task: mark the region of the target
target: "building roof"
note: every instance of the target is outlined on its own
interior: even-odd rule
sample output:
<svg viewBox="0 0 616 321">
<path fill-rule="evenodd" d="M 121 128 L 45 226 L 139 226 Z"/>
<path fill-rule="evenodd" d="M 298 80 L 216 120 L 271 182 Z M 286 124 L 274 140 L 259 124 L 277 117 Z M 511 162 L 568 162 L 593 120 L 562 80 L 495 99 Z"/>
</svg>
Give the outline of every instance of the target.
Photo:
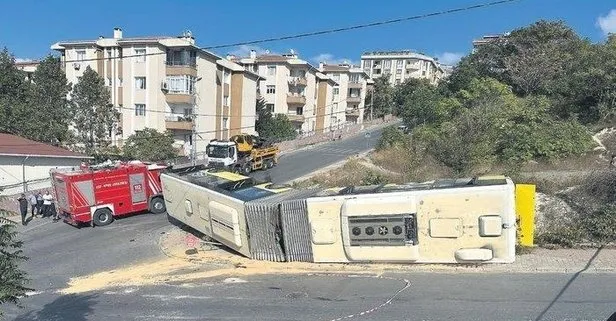
<svg viewBox="0 0 616 321">
<path fill-rule="evenodd" d="M 75 158 L 82 159 L 93 158 L 83 154 L 77 153 L 58 147 L 30 140 L 22 137 L 4 133 L 0 133 L 0 155 L 7 156 L 24 156 L 43 157 L 66 158 Z"/>
</svg>

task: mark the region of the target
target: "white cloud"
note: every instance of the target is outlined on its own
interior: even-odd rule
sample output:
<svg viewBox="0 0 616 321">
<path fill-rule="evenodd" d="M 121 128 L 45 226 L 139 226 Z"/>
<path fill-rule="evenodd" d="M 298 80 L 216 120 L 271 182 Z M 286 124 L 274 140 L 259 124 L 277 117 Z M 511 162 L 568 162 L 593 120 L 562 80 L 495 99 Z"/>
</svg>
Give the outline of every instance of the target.
<svg viewBox="0 0 616 321">
<path fill-rule="evenodd" d="M 234 50 L 228 53 L 237 57 L 249 57 L 251 50 L 255 50 L 257 54 L 258 55 L 265 54 L 267 50 L 258 46 L 250 45 L 241 45 Z"/>
<path fill-rule="evenodd" d="M 437 54 L 436 57 L 441 64 L 450 65 L 456 65 L 464 55 L 463 53 L 455 52 L 443 52 L 445 53 Z"/>
<path fill-rule="evenodd" d="M 606 35 L 610 33 L 616 33 L 616 9 L 612 9 L 607 15 L 598 17 L 596 23 L 597 25 L 603 32 Z"/>
<path fill-rule="evenodd" d="M 359 65 L 359 63 L 350 59 L 346 58 L 338 58 L 336 57 L 332 54 L 327 53 L 323 53 L 316 56 L 311 59 L 314 63 L 318 65 L 321 62 L 332 65 L 346 63 L 353 65 Z"/>
</svg>

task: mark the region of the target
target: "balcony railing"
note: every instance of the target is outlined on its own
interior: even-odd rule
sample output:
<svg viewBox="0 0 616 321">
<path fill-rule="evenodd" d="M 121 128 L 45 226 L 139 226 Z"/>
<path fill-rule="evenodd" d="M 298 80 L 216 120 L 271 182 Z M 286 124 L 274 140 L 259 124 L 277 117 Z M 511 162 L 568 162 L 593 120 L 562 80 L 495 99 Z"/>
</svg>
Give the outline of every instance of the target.
<svg viewBox="0 0 616 321">
<path fill-rule="evenodd" d="M 167 103 L 174 104 L 186 104 L 193 105 L 195 102 L 195 97 L 193 94 L 181 93 L 172 93 L 170 92 L 166 94 L 166 99 Z"/>
<path fill-rule="evenodd" d="M 348 86 L 350 88 L 362 88 L 363 86 L 363 84 L 361 82 L 357 81 L 349 81 Z"/>
<path fill-rule="evenodd" d="M 359 96 L 348 96 L 346 100 L 347 103 L 360 103 L 361 101 L 361 97 Z"/>
<path fill-rule="evenodd" d="M 307 85 L 307 81 L 306 77 L 300 76 L 290 76 L 288 79 L 288 84 L 294 86 L 305 86 Z"/>
<path fill-rule="evenodd" d="M 357 108 L 347 108 L 345 111 L 346 115 L 349 116 L 359 117 L 360 113 L 360 110 Z"/>
<path fill-rule="evenodd" d="M 288 93 L 287 98 L 287 103 L 290 104 L 300 104 L 302 105 L 306 103 L 306 98 L 304 95 L 295 93 Z"/>
<path fill-rule="evenodd" d="M 304 122 L 305 118 L 304 115 L 299 115 L 295 113 L 288 113 L 287 116 L 290 121 L 295 122 Z"/>
<path fill-rule="evenodd" d="M 197 67 L 196 62 L 188 61 L 166 61 L 166 75 L 170 76 L 189 75 L 197 78 Z"/>
<path fill-rule="evenodd" d="M 191 130 L 192 128 L 192 119 L 190 116 L 180 115 L 169 115 L 165 116 L 165 125 L 167 129 L 174 130 Z"/>
</svg>

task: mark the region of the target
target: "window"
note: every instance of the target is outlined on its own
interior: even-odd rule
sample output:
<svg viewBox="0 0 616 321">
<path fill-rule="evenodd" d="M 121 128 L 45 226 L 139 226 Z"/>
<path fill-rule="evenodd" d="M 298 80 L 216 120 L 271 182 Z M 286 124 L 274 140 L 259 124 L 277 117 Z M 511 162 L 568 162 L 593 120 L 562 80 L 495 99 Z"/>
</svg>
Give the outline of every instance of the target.
<svg viewBox="0 0 616 321">
<path fill-rule="evenodd" d="M 274 113 L 274 104 L 269 103 L 265 105 L 267 111 L 271 112 L 269 113 Z"/>
<path fill-rule="evenodd" d="M 189 145 L 192 145 L 192 135 L 190 134 L 184 134 L 184 141 L 185 143 L 189 143 Z"/>
<path fill-rule="evenodd" d="M 138 116 L 145 116 L 146 112 L 146 105 L 144 104 L 135 104 L 135 115 Z"/>
<path fill-rule="evenodd" d="M 424 71 L 426 70 L 422 71 L 422 76 L 426 76 L 426 71 Z"/>
<path fill-rule="evenodd" d="M 76 60 L 82 61 L 85 60 L 86 52 L 86 50 L 76 50 Z"/>
<path fill-rule="evenodd" d="M 196 66 L 196 60 L 197 52 L 193 50 L 173 50 L 169 49 L 166 53 L 166 61 L 167 65 L 176 66 Z"/>
<path fill-rule="evenodd" d="M 303 107 L 297 107 L 296 110 L 296 114 L 298 115 L 302 115 L 303 113 Z"/>
<path fill-rule="evenodd" d="M 116 85 L 117 87 L 121 87 L 122 85 L 122 78 L 117 78 L 116 81 Z"/>
<path fill-rule="evenodd" d="M 396 63 L 397 68 L 402 68 L 403 66 L 403 62 L 405 61 L 401 60 L 397 60 Z"/>
<path fill-rule="evenodd" d="M 228 128 L 228 119 L 229 118 L 225 117 L 222 119 L 223 123 L 223 130 L 227 130 Z"/>
<path fill-rule="evenodd" d="M 275 94 L 275 85 L 267 85 L 266 88 L 266 93 L 269 94 Z"/>
<path fill-rule="evenodd" d="M 356 74 L 351 74 L 349 78 L 349 81 L 353 83 L 359 83 L 360 81 L 360 75 Z"/>
<path fill-rule="evenodd" d="M 338 103 L 336 102 L 337 103 L 333 103 L 333 110 L 337 110 L 338 108 Z"/>
<path fill-rule="evenodd" d="M 117 48 L 118 57 L 121 58 L 123 57 L 122 50 L 122 48 Z"/>
<path fill-rule="evenodd" d="M 396 74 L 402 74 L 402 69 L 397 69 L 396 72 Z"/>
<path fill-rule="evenodd" d="M 306 71 L 302 69 L 292 69 L 291 72 L 291 76 L 294 77 L 305 77 Z"/>
<path fill-rule="evenodd" d="M 223 106 L 229 106 L 229 96 L 224 96 L 223 99 Z"/>
<path fill-rule="evenodd" d="M 135 89 L 139 89 L 142 90 L 146 89 L 146 78 L 144 77 L 135 77 Z"/>
<path fill-rule="evenodd" d="M 146 50 L 145 48 L 141 48 L 139 49 L 135 49 L 136 61 L 137 62 L 141 63 L 146 61 Z"/>
<path fill-rule="evenodd" d="M 184 116 L 187 117 L 191 116 L 192 114 L 192 109 L 190 108 L 184 108 Z"/>
<path fill-rule="evenodd" d="M 111 58 L 112 54 L 112 53 L 111 49 L 106 49 L 106 54 L 109 59 Z"/>
<path fill-rule="evenodd" d="M 230 82 L 230 73 L 228 71 L 224 70 L 223 73 L 223 83 L 225 84 L 229 84 Z"/>
<path fill-rule="evenodd" d="M 192 76 L 188 76 L 184 75 L 184 76 L 167 76 L 167 82 L 169 93 L 176 94 L 195 94 L 195 88 L 196 78 Z"/>
<path fill-rule="evenodd" d="M 334 87 L 333 90 L 333 95 L 339 95 L 339 87 Z"/>
<path fill-rule="evenodd" d="M 267 66 L 267 75 L 272 76 L 274 76 L 276 72 L 276 66 Z"/>
<path fill-rule="evenodd" d="M 363 63 L 364 69 L 368 69 L 368 70 L 370 69 L 370 65 L 371 61 L 369 60 L 365 60 Z"/>
<path fill-rule="evenodd" d="M 338 82 L 340 79 L 340 74 L 336 73 L 335 73 L 331 75 L 333 76 L 332 77 L 334 81 Z"/>
<path fill-rule="evenodd" d="M 350 90 L 349 88 L 349 96 L 355 98 L 360 97 L 360 89 L 355 88 L 351 88 Z"/>
<path fill-rule="evenodd" d="M 384 63 L 384 68 L 386 69 L 390 69 L 391 67 L 391 60 L 385 60 Z"/>
<path fill-rule="evenodd" d="M 111 86 L 111 78 L 107 77 L 105 77 L 105 86 Z"/>
</svg>

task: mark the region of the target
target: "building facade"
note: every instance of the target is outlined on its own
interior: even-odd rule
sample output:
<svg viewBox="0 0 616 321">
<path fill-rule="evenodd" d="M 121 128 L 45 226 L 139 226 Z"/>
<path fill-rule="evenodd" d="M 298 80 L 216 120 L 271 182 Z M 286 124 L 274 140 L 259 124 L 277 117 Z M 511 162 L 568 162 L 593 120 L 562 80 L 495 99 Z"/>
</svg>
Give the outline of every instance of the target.
<svg viewBox="0 0 616 321">
<path fill-rule="evenodd" d="M 505 34 L 487 35 L 483 36 L 481 39 L 477 39 L 473 40 L 472 45 L 473 43 L 473 48 L 472 52 L 474 53 L 480 47 L 486 44 L 498 41 L 505 39 L 509 36 L 510 33 L 503 33 Z"/>
<path fill-rule="evenodd" d="M 31 81 L 33 79 L 33 75 L 40 63 L 41 62 L 35 61 L 18 61 L 20 62 L 15 62 L 15 67 L 20 70 L 21 70 L 26 73 L 26 79 Z"/>
<path fill-rule="evenodd" d="M 317 121 L 319 113 L 331 114 L 331 95 L 333 91 L 334 82 L 305 60 L 299 59 L 295 53 L 280 55 L 269 54 L 257 55 L 255 51 L 251 51 L 250 57 L 238 57 L 228 56 L 229 59 L 260 75 L 261 79 L 258 90 L 258 95 L 263 98 L 268 109 L 275 114 L 285 114 L 294 124 L 298 132 L 302 133 L 321 132 L 329 126 L 329 120 Z M 318 102 L 325 103 L 319 106 Z"/>
<path fill-rule="evenodd" d="M 333 87 L 332 114 L 331 121 L 333 126 L 346 122 L 359 124 L 363 122 L 365 110 L 365 101 L 367 90 L 368 76 L 361 68 L 347 64 L 331 65 L 320 63 L 319 70 L 330 77 L 338 84 Z"/>
<path fill-rule="evenodd" d="M 362 70 L 371 78 L 388 77 L 391 84 L 394 85 L 399 84 L 410 78 L 423 79 L 427 79 L 433 84 L 437 84 L 443 77 L 444 73 L 438 62 L 431 57 L 410 51 L 375 51 L 362 54 L 361 59 Z"/>
<path fill-rule="evenodd" d="M 153 128 L 159 131 L 167 130 L 173 133 L 176 145 L 186 156 L 194 144 L 199 155 L 203 155 L 208 141 L 215 138 L 224 139 L 241 132 L 254 134 L 256 89 L 259 76 L 232 62 L 196 46 L 194 37 L 188 31 L 178 37 L 152 37 L 124 38 L 121 29 L 115 27 L 112 38 L 100 37 L 96 40 L 74 41 L 64 41 L 54 44 L 51 48 L 60 52 L 68 81 L 76 84 L 88 66 L 103 77 L 111 95 L 111 104 L 117 108 L 121 115 L 117 133 L 112 133 L 112 142 L 120 147 L 129 136 L 145 128 Z"/>
</svg>

